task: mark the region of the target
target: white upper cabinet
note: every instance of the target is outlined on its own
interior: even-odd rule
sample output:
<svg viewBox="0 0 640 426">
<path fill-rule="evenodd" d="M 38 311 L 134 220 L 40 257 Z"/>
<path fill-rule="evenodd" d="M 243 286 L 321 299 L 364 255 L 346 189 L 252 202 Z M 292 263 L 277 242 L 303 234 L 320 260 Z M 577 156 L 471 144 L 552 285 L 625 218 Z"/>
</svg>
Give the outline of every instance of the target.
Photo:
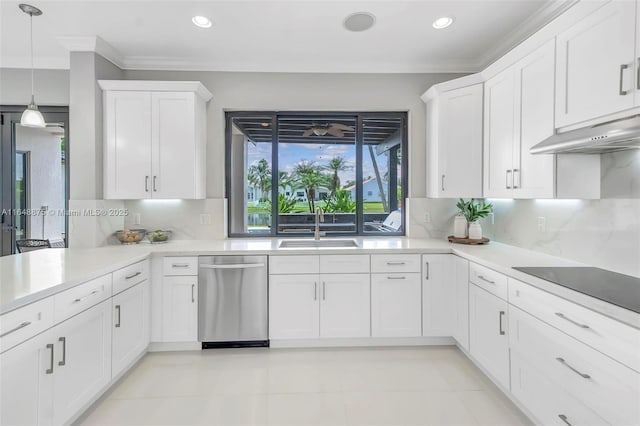
<svg viewBox="0 0 640 426">
<path fill-rule="evenodd" d="M 438 93 L 433 99 L 427 100 L 427 151 L 428 165 L 427 186 L 428 196 L 433 198 L 482 197 L 482 166 L 481 162 L 482 150 L 482 104 L 483 92 L 482 83 Z"/>
<path fill-rule="evenodd" d="M 104 92 L 104 199 L 173 199 L 201 199 L 206 197 L 205 189 L 206 103 L 212 96 L 199 82 L 102 81 L 98 81 Z"/>
<path fill-rule="evenodd" d="M 637 57 L 635 43 L 636 19 L 636 2 L 627 0 L 615 0 L 606 4 L 557 36 L 556 109 L 556 127 L 561 128 L 623 111 L 634 107 L 640 97 L 636 95 Z"/>
</svg>

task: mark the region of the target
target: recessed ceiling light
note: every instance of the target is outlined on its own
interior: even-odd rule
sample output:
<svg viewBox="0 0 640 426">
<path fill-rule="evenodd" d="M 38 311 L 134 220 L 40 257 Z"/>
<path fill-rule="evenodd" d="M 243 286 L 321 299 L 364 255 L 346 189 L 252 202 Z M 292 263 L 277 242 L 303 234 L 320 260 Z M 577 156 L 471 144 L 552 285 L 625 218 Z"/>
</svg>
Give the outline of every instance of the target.
<svg viewBox="0 0 640 426">
<path fill-rule="evenodd" d="M 371 28 L 375 23 L 375 17 L 373 14 L 366 12 L 358 12 L 350 15 L 346 17 L 343 23 L 344 27 L 348 30 L 354 32 L 359 32 L 367 30 Z"/>
<path fill-rule="evenodd" d="M 443 29 L 449 27 L 454 21 L 455 20 L 451 17 L 445 16 L 437 19 L 432 23 L 433 28 L 438 29 Z"/>
<path fill-rule="evenodd" d="M 210 19 L 204 16 L 194 16 L 192 19 L 193 24 L 194 24 L 199 27 L 204 28 L 208 28 L 212 26 L 212 23 Z"/>
</svg>

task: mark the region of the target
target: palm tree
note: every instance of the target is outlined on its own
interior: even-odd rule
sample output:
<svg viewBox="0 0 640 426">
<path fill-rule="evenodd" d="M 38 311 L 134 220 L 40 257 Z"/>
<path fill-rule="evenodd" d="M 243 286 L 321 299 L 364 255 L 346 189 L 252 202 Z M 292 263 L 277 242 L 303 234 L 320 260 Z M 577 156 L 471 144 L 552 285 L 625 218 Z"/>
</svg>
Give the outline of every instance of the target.
<svg viewBox="0 0 640 426">
<path fill-rule="evenodd" d="M 271 188 L 272 171 L 266 159 L 261 159 L 257 163 L 250 166 L 248 170 L 247 179 L 253 186 L 259 188 L 261 191 L 261 199 L 269 200 L 269 192 Z"/>
<path fill-rule="evenodd" d="M 349 166 L 344 158 L 340 156 L 336 156 L 331 159 L 325 169 L 329 170 L 333 173 L 331 174 L 329 183 L 330 195 L 331 198 L 335 198 L 338 189 L 340 189 L 340 179 L 338 173 L 341 171 L 345 171 L 351 169 L 351 166 Z"/>
<path fill-rule="evenodd" d="M 322 172 L 323 168 L 315 163 L 306 160 L 302 160 L 296 164 L 293 173 L 293 175 L 301 188 L 304 188 L 306 195 L 310 213 L 315 213 L 315 192 L 317 188 L 326 183 L 326 177 Z"/>
<path fill-rule="evenodd" d="M 285 192 L 288 187 L 292 190 L 294 190 L 295 183 L 295 179 L 293 175 L 285 171 L 279 171 L 278 174 L 278 182 L 279 188 L 281 188 Z"/>
</svg>

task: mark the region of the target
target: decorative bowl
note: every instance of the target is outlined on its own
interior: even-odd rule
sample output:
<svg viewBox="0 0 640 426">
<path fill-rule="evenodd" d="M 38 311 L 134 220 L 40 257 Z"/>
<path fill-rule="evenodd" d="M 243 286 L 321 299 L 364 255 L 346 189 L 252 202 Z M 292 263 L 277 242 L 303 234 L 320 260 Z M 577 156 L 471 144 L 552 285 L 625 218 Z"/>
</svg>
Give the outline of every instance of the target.
<svg viewBox="0 0 640 426">
<path fill-rule="evenodd" d="M 166 243 L 169 239 L 170 235 L 172 231 L 168 230 L 164 230 L 158 229 L 157 230 L 151 231 L 147 233 L 148 240 L 152 243 Z"/>
<path fill-rule="evenodd" d="M 144 229 L 125 229 L 123 230 L 119 230 L 115 232 L 115 234 L 119 241 L 123 244 L 136 244 L 140 242 L 145 236 L 148 230 Z"/>
</svg>

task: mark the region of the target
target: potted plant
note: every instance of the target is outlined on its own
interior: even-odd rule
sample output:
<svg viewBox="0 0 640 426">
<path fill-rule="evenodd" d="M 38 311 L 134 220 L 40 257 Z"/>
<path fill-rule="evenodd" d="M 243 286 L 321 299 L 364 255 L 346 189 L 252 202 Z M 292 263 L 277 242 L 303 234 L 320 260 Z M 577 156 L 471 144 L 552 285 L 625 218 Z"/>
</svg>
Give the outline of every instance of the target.
<svg viewBox="0 0 640 426">
<path fill-rule="evenodd" d="M 482 239 L 482 229 L 478 220 L 485 217 L 493 211 L 493 205 L 482 200 L 470 199 L 468 202 L 461 198 L 456 205 L 458 207 L 460 215 L 464 216 L 468 224 L 468 239 Z"/>
</svg>

